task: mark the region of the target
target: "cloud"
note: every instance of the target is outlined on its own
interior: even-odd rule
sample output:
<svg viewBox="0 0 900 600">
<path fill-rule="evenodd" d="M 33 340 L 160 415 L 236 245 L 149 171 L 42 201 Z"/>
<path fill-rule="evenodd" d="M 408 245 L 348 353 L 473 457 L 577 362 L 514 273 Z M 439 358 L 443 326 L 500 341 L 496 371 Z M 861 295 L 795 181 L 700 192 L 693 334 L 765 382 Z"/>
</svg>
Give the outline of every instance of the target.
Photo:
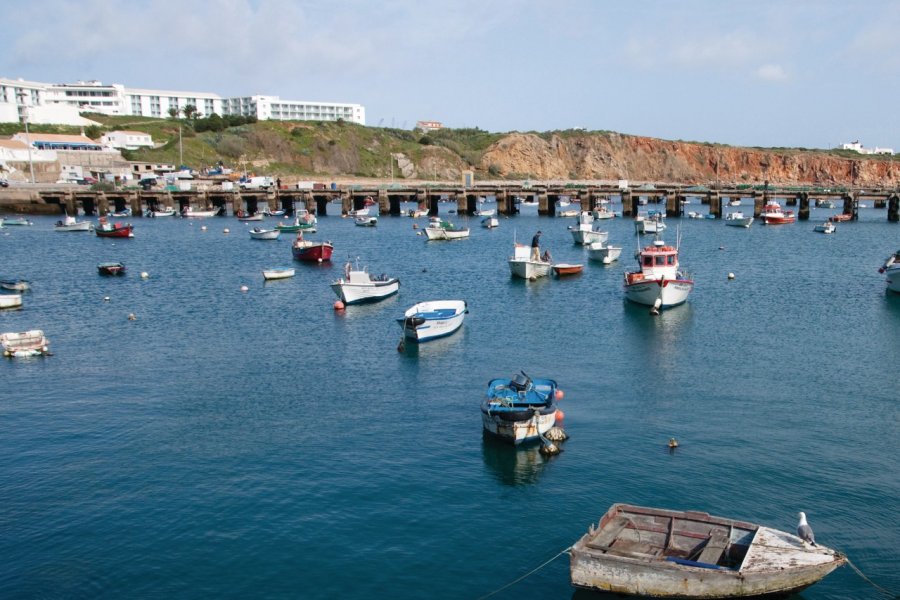
<svg viewBox="0 0 900 600">
<path fill-rule="evenodd" d="M 757 68 L 755 72 L 756 77 L 762 80 L 772 82 L 780 82 L 787 81 L 789 78 L 787 73 L 781 65 L 775 64 L 765 64 Z"/>
</svg>

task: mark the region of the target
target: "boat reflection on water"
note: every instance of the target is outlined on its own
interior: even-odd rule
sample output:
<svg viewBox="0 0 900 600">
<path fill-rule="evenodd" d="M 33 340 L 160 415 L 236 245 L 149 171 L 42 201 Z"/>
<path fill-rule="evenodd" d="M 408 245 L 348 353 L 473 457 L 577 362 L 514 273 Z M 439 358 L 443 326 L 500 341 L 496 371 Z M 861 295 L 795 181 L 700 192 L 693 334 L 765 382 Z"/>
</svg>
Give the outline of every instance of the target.
<svg viewBox="0 0 900 600">
<path fill-rule="evenodd" d="M 349 305 L 342 309 L 334 311 L 335 316 L 349 320 L 353 320 L 363 318 L 371 318 L 382 313 L 389 315 L 393 315 L 397 308 L 390 308 L 400 300 L 398 293 L 377 302 L 366 303 Z M 396 329 L 396 325 L 392 324 L 392 331 Z"/>
<path fill-rule="evenodd" d="M 502 484 L 514 486 L 525 485 L 536 483 L 549 459 L 540 454 L 540 443 L 523 446 L 515 446 L 503 441 L 488 433 L 483 431 L 483 456 L 485 464 L 491 472 Z"/>
<path fill-rule="evenodd" d="M 405 340 L 403 344 L 399 343 L 402 338 L 402 334 L 398 336 L 398 351 L 404 356 L 415 357 L 425 357 L 441 355 L 449 351 L 460 351 L 459 345 L 462 344 L 466 336 L 466 329 L 464 326 L 450 335 L 418 343 Z M 384 301 L 378 304 L 383 305 Z"/>
</svg>

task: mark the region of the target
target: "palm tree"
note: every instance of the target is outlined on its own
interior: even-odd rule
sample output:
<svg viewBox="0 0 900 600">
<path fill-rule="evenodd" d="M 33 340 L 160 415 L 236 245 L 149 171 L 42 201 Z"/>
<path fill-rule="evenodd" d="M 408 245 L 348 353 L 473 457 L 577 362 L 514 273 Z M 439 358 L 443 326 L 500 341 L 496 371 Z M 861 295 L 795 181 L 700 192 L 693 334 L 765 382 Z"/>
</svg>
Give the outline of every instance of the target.
<svg viewBox="0 0 900 600">
<path fill-rule="evenodd" d="M 177 107 L 171 107 L 168 111 L 169 116 L 173 119 L 178 119 L 179 115 L 181 114 L 181 110 Z"/>
<path fill-rule="evenodd" d="M 191 104 L 186 104 L 182 110 L 183 113 L 186 119 L 191 120 L 197 116 L 197 108 Z"/>
</svg>

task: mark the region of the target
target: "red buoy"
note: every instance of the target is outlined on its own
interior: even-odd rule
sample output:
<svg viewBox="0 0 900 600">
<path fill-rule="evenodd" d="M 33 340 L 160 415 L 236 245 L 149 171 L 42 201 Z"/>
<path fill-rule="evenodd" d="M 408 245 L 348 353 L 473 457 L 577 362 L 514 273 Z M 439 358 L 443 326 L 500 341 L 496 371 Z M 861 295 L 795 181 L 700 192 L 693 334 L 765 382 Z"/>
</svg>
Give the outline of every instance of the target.
<svg viewBox="0 0 900 600">
<path fill-rule="evenodd" d="M 555 393 L 555 399 L 557 400 L 561 400 L 563 399 L 565 394 L 562 390 L 558 389 L 557 389 Z"/>
<path fill-rule="evenodd" d="M 345 306 L 343 302 L 341 300 L 337 300 L 334 304 L 333 306 L 336 311 L 344 310 Z"/>
<path fill-rule="evenodd" d="M 557 409 L 556 413 L 555 414 L 556 418 L 556 422 L 559 422 L 563 421 L 565 416 L 563 411 L 561 409 Z"/>
</svg>

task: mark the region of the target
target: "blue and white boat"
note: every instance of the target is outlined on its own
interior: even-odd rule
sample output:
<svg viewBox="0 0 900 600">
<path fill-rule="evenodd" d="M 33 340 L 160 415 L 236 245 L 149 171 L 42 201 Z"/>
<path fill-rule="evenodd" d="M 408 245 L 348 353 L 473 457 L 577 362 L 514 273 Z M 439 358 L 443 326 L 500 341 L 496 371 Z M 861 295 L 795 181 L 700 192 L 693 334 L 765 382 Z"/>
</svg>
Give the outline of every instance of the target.
<svg viewBox="0 0 900 600">
<path fill-rule="evenodd" d="M 491 380 L 488 384 L 487 393 L 481 407 L 483 425 L 486 432 L 517 445 L 529 441 L 537 440 L 555 425 L 557 414 L 556 401 L 561 394 L 558 390 L 557 381 L 550 379 L 533 379 L 522 372 L 511 378 L 499 378 Z"/>
<path fill-rule="evenodd" d="M 414 342 L 423 342 L 450 335 L 460 328 L 468 311 L 466 302 L 462 300 L 440 300 L 418 303 L 405 311 L 404 317 L 396 319 L 403 329 L 404 338 Z"/>
</svg>

